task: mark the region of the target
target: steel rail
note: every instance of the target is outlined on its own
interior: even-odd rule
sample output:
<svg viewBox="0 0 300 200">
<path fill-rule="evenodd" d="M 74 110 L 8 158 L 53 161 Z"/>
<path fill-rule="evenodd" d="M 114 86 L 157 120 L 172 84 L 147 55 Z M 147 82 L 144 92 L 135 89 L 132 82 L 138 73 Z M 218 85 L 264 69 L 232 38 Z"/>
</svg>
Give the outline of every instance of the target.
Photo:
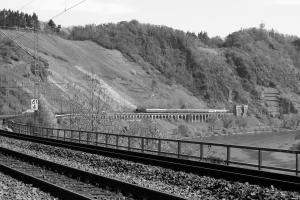
<svg viewBox="0 0 300 200">
<path fill-rule="evenodd" d="M 14 157 L 25 161 L 33 165 L 37 165 L 44 169 L 48 169 L 55 172 L 69 176 L 73 179 L 78 180 L 82 180 L 83 184 L 86 181 L 87 184 L 96 186 L 101 188 L 108 188 L 112 189 L 118 193 L 121 192 L 126 195 L 137 199 L 144 199 L 181 200 L 185 200 L 185 198 L 159 191 L 128 183 L 115 179 L 95 174 L 77 169 L 38 158 L 22 153 L 0 147 L 0 153 Z M 96 196 L 89 195 L 88 193 L 82 194 L 75 191 L 44 180 L 38 177 L 29 174 L 14 168 L 14 167 L 6 165 L 2 163 L 0 165 L 0 170 L 14 177 L 15 178 L 25 182 L 33 184 L 36 187 L 48 192 L 53 195 L 63 199 L 69 199 L 88 200 L 95 199 Z M 1 155 L 0 158 L 1 161 Z"/>
<path fill-rule="evenodd" d="M 275 170 L 281 173 L 288 173 L 292 172 L 295 176 L 299 176 L 300 172 L 299 167 L 299 159 L 300 151 L 295 150 L 279 149 L 250 146 L 217 143 L 186 140 L 182 140 L 159 138 L 153 138 L 141 136 L 136 136 L 120 134 L 106 133 L 67 129 L 58 129 L 41 127 L 29 126 L 15 123 L 9 121 L 8 124 L 11 129 L 17 134 L 24 134 L 49 138 L 80 143 L 92 144 L 97 146 L 101 145 L 108 147 L 119 149 L 124 149 L 130 151 L 137 151 L 145 153 L 152 153 L 160 155 L 165 155 L 174 156 L 178 158 L 193 159 L 197 161 L 200 160 L 205 160 L 205 146 L 208 150 L 215 147 L 219 148 L 226 153 L 226 158 L 219 159 L 220 163 L 224 162 L 228 165 L 239 165 L 242 167 L 254 167 L 258 170 Z M 288 168 L 278 167 L 279 162 L 271 165 L 264 165 L 264 155 L 266 152 L 273 153 L 283 153 L 288 154 L 294 157 L 294 164 L 290 163 Z M 257 159 L 256 164 L 243 161 L 237 162 L 231 156 L 231 152 L 235 149 L 250 151 L 254 151 L 257 155 Z M 196 146 L 195 151 L 196 155 L 189 155 L 184 152 L 185 151 L 184 146 L 191 145 Z M 169 150 L 164 150 L 164 144 L 167 143 L 175 145 L 177 149 Z M 149 141 L 153 144 L 151 148 L 147 144 Z M 124 146 L 124 139 L 126 147 Z"/>
<path fill-rule="evenodd" d="M 283 190 L 296 191 L 300 191 L 300 177 L 296 176 L 265 171 L 261 171 L 239 167 L 216 164 L 204 162 L 182 159 L 177 158 L 131 151 L 116 149 L 105 147 L 60 140 L 19 134 L 15 134 L 5 131 L 1 131 L 0 135 L 23 140 L 61 147 L 79 151 L 81 151 L 122 159 L 126 159 L 134 162 L 138 162 L 173 169 L 177 171 L 179 170 L 194 173 L 200 175 L 211 176 L 217 178 L 221 178 L 232 181 L 247 182 L 268 187 L 272 185 Z"/>
<path fill-rule="evenodd" d="M 13 168 L 4 164 L 0 163 L 0 171 L 14 178 L 33 185 L 34 186 L 41 189 L 42 190 L 48 192 L 52 195 L 58 197 L 62 199 L 67 199 L 86 200 L 92 200 L 79 194 L 66 189 L 46 181 L 30 175 Z"/>
</svg>

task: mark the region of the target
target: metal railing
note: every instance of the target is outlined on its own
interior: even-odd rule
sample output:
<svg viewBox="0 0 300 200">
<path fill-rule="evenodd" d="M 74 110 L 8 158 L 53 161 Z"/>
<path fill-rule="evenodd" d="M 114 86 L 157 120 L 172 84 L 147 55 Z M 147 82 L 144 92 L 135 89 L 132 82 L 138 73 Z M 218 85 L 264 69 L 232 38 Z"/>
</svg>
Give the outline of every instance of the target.
<svg viewBox="0 0 300 200">
<path fill-rule="evenodd" d="M 270 170 L 279 172 L 290 173 L 299 177 L 299 157 L 300 151 L 280 149 L 267 148 L 247 146 L 205 142 L 156 138 L 115 134 L 73 130 L 67 129 L 57 129 L 51 128 L 30 126 L 16 123 L 9 121 L 8 125 L 15 133 L 54 139 L 100 146 L 124 150 L 161 155 L 175 157 L 182 159 L 187 159 L 212 162 L 213 161 L 222 164 L 255 168 L 258 170 Z M 265 159 L 270 157 L 270 153 L 287 154 L 290 159 L 288 163 L 279 162 L 281 161 L 274 159 L 270 163 L 274 165 L 267 165 L 263 164 L 269 159 Z M 245 161 L 245 159 L 237 158 L 231 155 L 234 150 L 243 151 L 257 158 L 251 163 Z M 222 156 L 210 155 L 212 148 L 216 148 L 217 152 L 222 154 Z M 285 167 L 281 166 L 289 166 L 289 168 Z"/>
</svg>

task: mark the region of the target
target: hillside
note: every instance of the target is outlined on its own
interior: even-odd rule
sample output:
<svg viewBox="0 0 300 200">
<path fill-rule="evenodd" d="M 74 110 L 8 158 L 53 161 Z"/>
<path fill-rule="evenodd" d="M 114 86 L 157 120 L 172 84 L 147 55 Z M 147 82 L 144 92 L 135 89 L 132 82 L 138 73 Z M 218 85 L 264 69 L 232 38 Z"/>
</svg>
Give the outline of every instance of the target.
<svg viewBox="0 0 300 200">
<path fill-rule="evenodd" d="M 11 42 L 7 40 L 0 40 L 0 85 L 0 115 L 8 114 L 12 114 L 21 110 L 25 110 L 25 107 L 29 107 L 30 101 L 26 102 L 25 98 L 29 99 L 29 95 L 25 91 L 19 90 L 15 88 L 7 88 L 9 82 L 14 79 L 18 79 L 17 73 L 13 73 L 18 69 L 12 67 L 18 63 L 19 67 L 22 63 L 31 61 L 30 59 L 25 53 L 21 51 Z M 23 70 L 25 73 L 31 70 L 28 68 Z M 26 97 L 23 99 L 20 97 Z"/>
<path fill-rule="evenodd" d="M 117 24 L 89 25 L 82 27 L 73 27 L 71 32 L 69 38 L 75 40 L 91 40 L 106 48 L 119 50 L 125 56 L 132 61 L 140 64 L 147 70 L 154 69 L 159 71 L 166 79 L 169 84 L 177 83 L 181 84 L 191 92 L 199 99 L 203 99 L 211 107 L 220 107 L 224 106 L 231 107 L 227 100 L 232 99 L 234 104 L 249 104 L 250 112 L 258 117 L 262 113 L 267 114 L 268 108 L 261 99 L 262 88 L 274 88 L 280 92 L 280 98 L 286 99 L 277 104 L 286 107 L 282 103 L 292 101 L 291 105 L 299 99 L 300 61 L 299 38 L 290 36 L 286 36 L 273 31 L 269 31 L 262 28 L 252 28 L 238 31 L 228 35 L 224 41 L 219 38 L 208 38 L 203 39 L 203 34 L 198 37 L 193 33 L 187 33 L 167 27 L 144 24 L 142 24 L 134 20 L 129 22 L 121 22 Z M 287 110 L 280 107 L 279 110 Z"/>
<path fill-rule="evenodd" d="M 51 119 L 51 123 L 55 125 L 54 113 L 67 112 L 72 112 L 85 114 L 89 114 L 91 110 L 91 88 L 94 87 L 94 109 L 109 111 L 121 111 L 123 110 L 132 111 L 139 105 L 144 105 L 148 107 L 164 107 L 175 108 L 184 106 L 193 107 L 206 107 L 206 103 L 201 100 L 196 98 L 185 88 L 180 84 L 174 84 L 170 85 L 163 81 L 164 78 L 154 67 L 150 72 L 141 65 L 135 62 L 130 61 L 117 50 L 113 50 L 102 47 L 92 41 L 75 41 L 67 40 L 52 34 L 41 33 L 39 36 L 39 53 L 40 59 L 47 61 L 47 78 L 41 82 L 40 87 L 41 100 Z M 32 58 L 21 58 L 16 62 L 9 56 L 10 68 L 18 69 L 18 71 L 12 71 L 11 79 L 21 82 L 29 82 L 29 86 L 23 89 L 33 96 L 33 81 L 24 74 L 23 70 L 31 67 L 28 63 L 32 62 Z M 12 39 L 20 34 L 25 34 L 21 37 L 17 38 L 18 43 L 25 47 L 29 52 L 33 52 L 33 34 L 11 30 L 0 30 Z M 16 109 L 16 112 L 21 112 L 29 108 L 29 99 L 32 97 L 27 97 L 22 100 L 26 102 L 25 108 Z M 103 107 L 99 107 L 100 102 L 107 102 Z M 29 71 L 29 76 L 32 77 L 33 73 Z M 18 51 L 23 52 L 19 47 Z M 6 38 L 2 35 L 2 39 Z M 16 50 L 11 49 L 12 52 Z"/>
<path fill-rule="evenodd" d="M 88 117 L 85 121 L 91 121 L 88 116 L 91 112 L 116 111 L 132 111 L 138 106 L 161 108 L 200 108 L 211 107 L 232 109 L 235 104 L 249 104 L 249 113 L 258 118 L 264 118 L 269 115 L 295 113 L 299 107 L 299 93 L 300 46 L 298 37 L 287 36 L 267 30 L 254 28 L 239 31 L 231 34 L 225 39 L 204 37 L 200 34 L 187 33 L 167 27 L 142 24 L 135 21 L 95 26 L 75 27 L 69 30 L 68 40 L 54 34 L 44 33 L 39 33 L 39 55 L 42 62 L 39 75 L 40 85 L 40 99 L 47 119 L 52 125 L 56 125 L 54 113 L 80 113 Z M 7 99 L 2 98 L 1 113 L 21 112 L 29 108 L 29 100 L 33 95 L 33 80 L 37 78 L 32 69 L 32 59 L 13 43 L 6 44 L 7 39 L 2 42 L 6 49 L 1 61 L 11 79 L 25 82 L 29 82 L 18 95 L 26 98 L 17 98 L 13 101 L 24 101 L 16 104 L 16 108 L 10 109 Z M 26 48 L 29 52 L 33 52 L 33 34 L 29 32 L 21 32 L 13 30 L 0 30 L 10 38 L 17 38 L 17 42 Z M 71 123 L 82 128 L 91 126 L 87 123 L 80 124 L 71 120 L 65 124 Z M 2 70 L 2 75 L 7 73 Z M 20 55 L 16 59 L 15 54 Z"/>
</svg>

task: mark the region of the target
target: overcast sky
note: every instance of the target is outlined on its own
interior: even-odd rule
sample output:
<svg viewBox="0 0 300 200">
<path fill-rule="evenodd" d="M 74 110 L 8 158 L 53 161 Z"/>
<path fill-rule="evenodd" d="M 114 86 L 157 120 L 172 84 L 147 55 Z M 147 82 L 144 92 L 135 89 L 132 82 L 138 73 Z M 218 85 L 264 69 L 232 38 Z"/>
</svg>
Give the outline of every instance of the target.
<svg viewBox="0 0 300 200">
<path fill-rule="evenodd" d="M 146 0 L 88 0 L 77 7 L 54 19 L 55 23 L 64 26 L 92 24 L 98 24 L 112 22 L 126 21 L 135 19 L 143 23 L 149 23 L 159 25 L 165 25 L 186 31 L 199 32 L 203 30 L 208 32 L 209 36 L 214 36 L 219 35 L 223 38 L 230 33 L 241 28 L 254 27 L 258 27 L 260 23 L 264 23 L 267 29 L 273 28 L 282 33 L 296 35 L 300 36 L 300 29 L 299 25 L 300 19 L 300 0 Z M 8 8 L 16 10 L 23 8 L 22 11 L 30 13 L 35 12 L 38 14 L 40 20 L 47 21 L 58 13 L 80 1 L 78 0 L 0 0 L 0 8 Z M 28 3 L 28 5 L 24 7 Z"/>
</svg>

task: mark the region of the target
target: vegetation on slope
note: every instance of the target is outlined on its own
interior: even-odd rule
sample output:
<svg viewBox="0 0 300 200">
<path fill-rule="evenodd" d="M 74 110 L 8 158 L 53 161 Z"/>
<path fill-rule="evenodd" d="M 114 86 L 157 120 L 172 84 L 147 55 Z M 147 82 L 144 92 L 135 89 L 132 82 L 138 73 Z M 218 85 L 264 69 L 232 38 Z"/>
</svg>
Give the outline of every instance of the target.
<svg viewBox="0 0 300 200">
<path fill-rule="evenodd" d="M 27 86 L 20 87 L 21 82 L 26 80 L 26 83 L 30 83 L 34 78 L 43 81 L 47 79 L 48 73 L 48 64 L 46 60 L 40 58 L 40 62 L 37 63 L 38 70 L 36 72 L 35 70 L 33 58 L 27 54 L 17 46 L 12 41 L 2 38 L 0 41 L 0 108 L 0 115 L 19 114 L 26 110 L 30 108 L 30 99 L 33 98 L 33 88 L 29 87 L 34 85 L 33 83 Z M 41 124 L 46 124 L 47 119 L 45 116 L 45 110 L 43 107 L 34 115 L 39 116 L 35 119 Z M 28 119 L 24 118 L 23 122 L 33 124 L 35 121 Z"/>
<path fill-rule="evenodd" d="M 285 36 L 271 31 L 267 31 L 261 28 L 261 29 L 252 28 L 250 29 L 244 30 L 230 34 L 226 39 L 224 46 L 226 47 L 225 54 L 227 61 L 232 67 L 235 67 L 237 75 L 245 82 L 251 83 L 253 85 L 261 85 L 267 87 L 273 87 L 280 86 L 284 88 L 289 88 L 299 93 L 299 89 L 297 86 L 300 76 L 299 72 L 300 66 L 300 55 L 299 48 L 297 51 L 297 45 L 294 44 L 297 38 L 289 36 Z"/>
<path fill-rule="evenodd" d="M 72 29 L 69 38 L 76 40 L 92 40 L 107 48 L 120 50 L 128 58 L 133 61 L 141 64 L 148 68 L 154 66 L 156 70 L 160 71 L 171 83 L 175 81 L 183 85 L 191 91 L 195 96 L 200 97 L 207 101 L 212 106 L 228 104 L 229 94 L 232 94 L 232 99 L 234 103 L 249 103 L 251 111 L 257 114 L 263 110 L 263 106 L 259 102 L 260 92 L 256 86 L 272 87 L 290 91 L 300 94 L 298 84 L 299 80 L 300 58 L 300 41 L 298 37 L 287 36 L 271 31 L 266 31 L 262 25 L 260 28 L 252 28 L 238 31 L 228 35 L 224 41 L 218 37 L 213 38 L 209 38 L 205 32 L 201 32 L 197 35 L 193 33 L 188 33 L 163 26 L 157 26 L 146 24 L 141 24 L 134 20 L 129 22 L 121 22 L 117 24 L 89 25 L 83 27 L 79 26 Z M 254 107 L 259 109 L 255 111 Z"/>
<path fill-rule="evenodd" d="M 0 11 L 0 26 L 3 27 L 12 27 L 29 28 L 33 28 L 34 26 L 35 25 L 39 26 L 38 16 L 34 13 L 32 15 L 25 13 L 17 11 L 3 9 L 3 10 Z"/>
<path fill-rule="evenodd" d="M 36 29 L 41 30 L 41 26 L 44 32 L 54 32 L 59 33 L 61 28 L 61 25 L 56 25 L 54 21 L 51 19 L 46 23 L 40 22 L 36 13 L 31 14 L 25 13 L 19 11 L 15 11 L 10 9 L 9 10 L 3 9 L 4 10 L 0 10 L 0 28 L 13 28 L 20 29 L 18 28 L 29 29 Z"/>
<path fill-rule="evenodd" d="M 12 81 L 14 78 L 14 73 L 11 69 L 13 64 L 27 58 L 22 52 L 18 51 L 16 46 L 11 42 L 7 40 L 0 40 L 0 63 L 1 67 L 0 72 L 0 82 L 1 86 L 0 91 L 0 114 L 12 114 L 16 112 L 20 112 L 25 107 L 29 105 L 26 101 L 27 97 L 29 100 L 29 95 L 23 91 L 16 88 L 7 88 L 12 85 Z M 26 76 L 26 73 L 23 74 Z"/>
<path fill-rule="evenodd" d="M 182 31 L 162 26 L 156 26 L 140 24 L 135 20 L 130 22 L 121 22 L 117 24 L 109 24 L 96 26 L 92 25 L 84 27 L 74 27 L 70 35 L 70 39 L 82 40 L 86 40 L 90 39 L 107 48 L 112 48 L 120 50 L 126 56 L 131 60 L 149 67 L 148 63 L 153 66 L 171 81 L 176 81 L 191 90 L 197 96 L 203 97 L 209 101 L 221 101 L 226 99 L 227 94 L 226 87 L 231 87 L 238 88 L 238 84 L 231 77 L 224 57 L 217 55 L 212 55 L 205 52 L 197 51 L 198 47 L 203 46 L 199 39 Z"/>
</svg>

